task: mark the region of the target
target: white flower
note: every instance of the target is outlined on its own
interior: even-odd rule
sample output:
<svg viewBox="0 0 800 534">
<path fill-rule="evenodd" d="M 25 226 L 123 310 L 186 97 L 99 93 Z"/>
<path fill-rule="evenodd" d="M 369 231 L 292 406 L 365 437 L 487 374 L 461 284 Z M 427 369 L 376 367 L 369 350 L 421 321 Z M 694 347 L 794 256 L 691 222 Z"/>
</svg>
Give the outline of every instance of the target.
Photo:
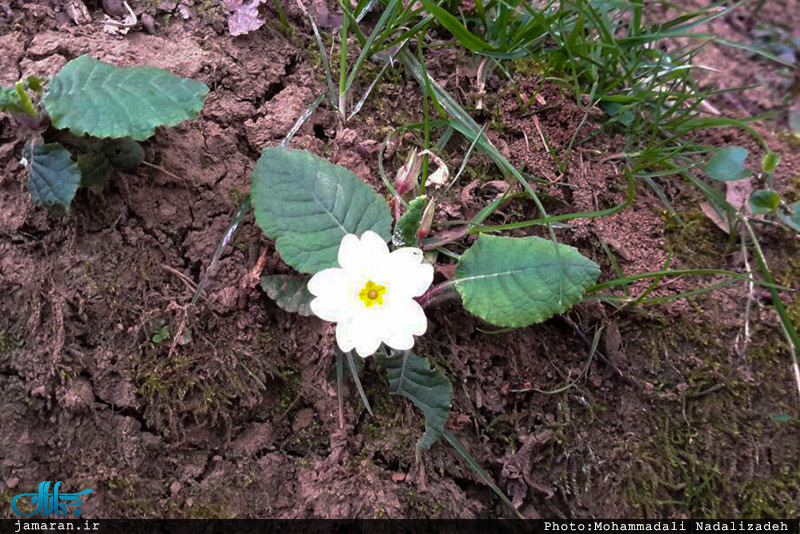
<svg viewBox="0 0 800 534">
<path fill-rule="evenodd" d="M 352 234 L 344 235 L 338 253 L 338 262 L 341 268 L 330 268 L 315 274 L 308 283 L 308 290 L 317 297 L 309 304 L 313 313 L 324 320 L 337 323 L 336 337 L 339 348 L 345 353 L 355 349 L 362 358 L 371 355 L 384 343 L 395 350 L 407 350 L 413 347 L 415 335 L 423 335 L 427 328 L 427 319 L 421 307 L 414 299 L 425 292 L 433 281 L 433 266 L 422 262 L 422 251 L 417 248 L 400 248 L 390 253 L 386 242 L 375 232 L 365 231 L 360 238 Z"/>
</svg>

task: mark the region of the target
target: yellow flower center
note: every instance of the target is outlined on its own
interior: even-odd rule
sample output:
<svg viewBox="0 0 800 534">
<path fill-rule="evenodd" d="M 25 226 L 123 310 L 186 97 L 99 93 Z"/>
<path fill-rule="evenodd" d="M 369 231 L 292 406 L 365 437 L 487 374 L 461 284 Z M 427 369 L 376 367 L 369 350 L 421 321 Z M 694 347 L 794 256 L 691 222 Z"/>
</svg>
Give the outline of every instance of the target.
<svg viewBox="0 0 800 534">
<path fill-rule="evenodd" d="M 367 308 L 370 308 L 376 304 L 383 306 L 383 296 L 387 291 L 385 286 L 376 284 L 372 281 L 368 280 L 365 285 L 358 294 L 359 297 Z"/>
</svg>

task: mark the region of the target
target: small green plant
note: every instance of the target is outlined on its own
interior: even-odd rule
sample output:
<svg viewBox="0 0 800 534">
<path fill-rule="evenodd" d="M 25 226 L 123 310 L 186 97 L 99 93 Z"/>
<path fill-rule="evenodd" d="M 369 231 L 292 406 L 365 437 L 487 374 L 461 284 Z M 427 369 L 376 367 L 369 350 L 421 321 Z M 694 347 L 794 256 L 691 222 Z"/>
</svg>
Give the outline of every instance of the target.
<svg viewBox="0 0 800 534">
<path fill-rule="evenodd" d="M 777 222 L 794 231 L 800 233 L 800 201 L 789 205 L 775 189 L 774 180 L 774 173 L 780 162 L 780 155 L 771 152 L 766 154 L 762 159 L 760 169 L 752 170 L 745 163 L 749 152 L 743 147 L 734 146 L 721 149 L 712 155 L 707 164 L 705 169 L 709 176 L 716 180 L 728 182 L 742 180 L 755 176 L 763 188 L 752 192 L 747 200 L 747 208 L 753 216 L 772 216 Z M 733 206 L 735 210 L 742 206 Z"/>
<path fill-rule="evenodd" d="M 87 56 L 82 56 L 67 63 L 49 83 L 44 79 L 32 76 L 18 82 L 12 87 L 0 87 L 0 111 L 9 112 L 25 130 L 30 139 L 24 149 L 23 162 L 29 171 L 28 188 L 35 202 L 59 213 L 67 213 L 79 186 L 99 189 L 106 183 L 113 168 L 131 169 L 144 161 L 144 150 L 139 143 L 153 135 L 157 126 L 171 126 L 199 115 L 208 89 L 203 83 L 181 78 L 161 69 L 150 67 L 119 68 Z"/>
<path fill-rule="evenodd" d="M 433 266 L 439 254 L 432 249 L 424 262 L 421 247 L 430 227 L 430 218 L 423 215 L 432 204 L 423 195 L 412 199 L 409 211 L 394 224 L 386 201 L 349 171 L 307 152 L 278 148 L 265 148 L 253 175 L 252 201 L 258 225 L 274 243 L 283 260 L 304 276 L 263 276 L 262 286 L 281 308 L 337 323 L 336 340 L 356 378 L 357 374 L 351 350 L 363 357 L 374 355 L 387 370 L 391 392 L 408 397 L 426 416 L 426 432 L 416 446 L 420 455 L 445 433 L 444 425 L 449 415 L 452 386 L 440 369 L 433 368 L 428 360 L 411 352 L 415 336 L 424 334 L 428 325 L 422 308 L 449 291 L 459 294 L 465 309 L 492 324 L 503 327 L 519 327 L 537 323 L 565 311 L 582 299 L 586 289 L 594 284 L 601 271 L 598 266 L 571 247 L 537 237 L 519 238 L 483 235 L 458 258 L 454 279 L 432 286 Z M 410 164 L 399 174 L 396 192 L 414 196 L 420 189 L 416 174 L 408 174 L 408 169 L 420 170 L 420 165 Z M 396 245 L 394 252 L 389 252 L 388 241 Z M 382 344 L 389 348 L 388 354 L 379 349 Z"/>
<path fill-rule="evenodd" d="M 163 325 L 154 332 L 151 339 L 154 344 L 158 345 L 164 341 L 170 339 L 170 331 L 168 325 Z"/>
</svg>

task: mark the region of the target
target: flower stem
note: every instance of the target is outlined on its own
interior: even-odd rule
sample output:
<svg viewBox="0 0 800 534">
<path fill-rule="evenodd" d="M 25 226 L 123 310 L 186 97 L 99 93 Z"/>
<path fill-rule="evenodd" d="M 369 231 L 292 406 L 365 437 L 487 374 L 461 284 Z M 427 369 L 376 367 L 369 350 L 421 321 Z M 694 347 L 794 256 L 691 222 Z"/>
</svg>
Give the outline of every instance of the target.
<svg viewBox="0 0 800 534">
<path fill-rule="evenodd" d="M 447 281 L 431 287 L 422 295 L 416 299 L 422 308 L 430 307 L 458 297 L 458 293 L 454 290 L 456 282 L 454 281 Z"/>
</svg>

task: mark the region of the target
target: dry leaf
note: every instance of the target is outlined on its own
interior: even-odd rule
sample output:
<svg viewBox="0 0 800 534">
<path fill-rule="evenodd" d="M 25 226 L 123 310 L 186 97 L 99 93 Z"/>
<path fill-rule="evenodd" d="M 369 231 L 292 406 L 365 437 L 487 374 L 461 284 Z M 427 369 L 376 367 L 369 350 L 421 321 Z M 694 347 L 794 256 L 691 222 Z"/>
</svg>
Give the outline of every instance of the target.
<svg viewBox="0 0 800 534">
<path fill-rule="evenodd" d="M 258 29 L 266 22 L 262 19 L 258 18 L 258 8 L 263 0 L 253 0 L 249 1 L 235 0 L 230 0 L 225 2 L 226 7 L 230 13 L 228 21 L 229 25 L 229 33 L 233 36 L 243 35 Z"/>
</svg>

